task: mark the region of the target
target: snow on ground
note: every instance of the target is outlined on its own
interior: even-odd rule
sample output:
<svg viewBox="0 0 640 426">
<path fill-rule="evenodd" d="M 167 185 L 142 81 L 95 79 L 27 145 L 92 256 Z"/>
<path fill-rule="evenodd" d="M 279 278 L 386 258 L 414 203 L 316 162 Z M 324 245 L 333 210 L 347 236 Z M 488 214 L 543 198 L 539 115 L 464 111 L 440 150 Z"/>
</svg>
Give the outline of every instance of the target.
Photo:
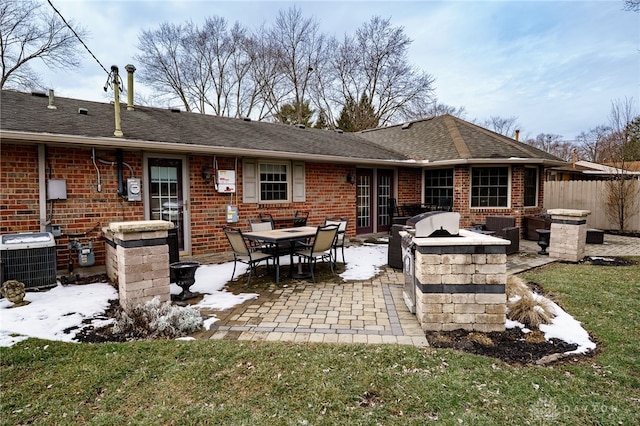
<svg viewBox="0 0 640 426">
<path fill-rule="evenodd" d="M 587 352 L 596 348 L 596 344 L 592 342 L 588 333 L 577 320 L 563 310 L 559 305 L 547 298 L 534 292 L 534 298 L 547 302 L 555 315 L 550 324 L 540 324 L 539 329 L 544 334 L 546 341 L 555 338 L 571 344 L 577 344 L 576 350 L 566 352 L 566 354 L 582 354 Z M 525 334 L 531 331 L 520 322 L 507 319 L 506 326 L 508 329 L 517 327 L 521 328 Z"/>
<path fill-rule="evenodd" d="M 59 285 L 47 291 L 39 292 L 27 292 L 25 299 L 31 303 L 25 306 L 12 308 L 13 304 L 4 298 L 0 298 L 0 346 L 10 346 L 29 337 L 36 337 L 49 340 L 72 341 L 80 328 L 88 325 L 99 326 L 106 324 L 109 320 L 99 319 L 109 305 L 109 301 L 118 298 L 115 288 L 106 283 L 97 283 L 84 285 Z M 255 293 L 243 293 L 236 296 L 225 289 L 233 270 L 233 261 L 221 264 L 200 266 L 196 271 L 195 282 L 189 290 L 204 294 L 203 298 L 195 307 L 205 309 L 225 310 L 259 296 Z M 367 244 L 360 246 L 345 247 L 346 269 L 340 276 L 345 281 L 366 280 L 378 274 L 387 262 L 387 246 L 382 244 Z M 539 327 L 547 339 L 556 338 L 572 343 L 578 344 L 578 349 L 569 353 L 582 353 L 595 348 L 595 344 L 589 339 L 589 335 L 573 317 L 565 312 L 556 304 L 551 302 L 556 314 L 552 324 Z M 246 272 L 246 265 L 238 264 L 235 274 L 236 277 Z M 181 288 L 175 284 L 171 284 L 171 294 L 181 293 Z M 215 316 L 204 320 L 206 329 L 216 321 Z M 507 320 L 507 328 L 524 326 L 519 323 Z M 283 256 L 280 260 L 282 265 L 289 265 L 289 256 Z M 82 323 L 90 320 L 90 324 Z"/>
</svg>

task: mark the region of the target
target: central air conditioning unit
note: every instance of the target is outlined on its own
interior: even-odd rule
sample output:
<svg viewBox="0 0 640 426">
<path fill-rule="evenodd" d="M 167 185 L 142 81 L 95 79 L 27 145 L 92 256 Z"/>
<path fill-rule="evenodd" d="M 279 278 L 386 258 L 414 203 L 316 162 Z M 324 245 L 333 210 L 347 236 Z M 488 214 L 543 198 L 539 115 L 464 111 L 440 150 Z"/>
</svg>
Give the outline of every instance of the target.
<svg viewBox="0 0 640 426">
<path fill-rule="evenodd" d="M 26 289 L 39 289 L 53 287 L 57 284 L 56 272 L 57 266 L 55 240 L 53 234 L 49 232 L 42 232 L 38 233 L 28 233 L 6 234 L 0 236 L 0 273 L 2 282 L 9 280 L 16 280 L 24 283 Z"/>
</svg>

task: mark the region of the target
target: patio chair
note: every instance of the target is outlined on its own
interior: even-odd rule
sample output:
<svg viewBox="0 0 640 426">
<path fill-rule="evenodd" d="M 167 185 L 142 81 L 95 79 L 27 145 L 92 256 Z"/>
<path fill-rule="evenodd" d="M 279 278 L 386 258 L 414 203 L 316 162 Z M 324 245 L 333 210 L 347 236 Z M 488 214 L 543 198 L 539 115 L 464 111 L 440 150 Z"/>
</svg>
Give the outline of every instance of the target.
<svg viewBox="0 0 640 426">
<path fill-rule="evenodd" d="M 338 247 L 341 247 L 343 263 L 345 263 L 344 252 L 344 247 L 346 230 L 348 225 L 348 218 L 340 217 L 330 217 L 325 219 L 324 225 L 338 225 L 338 232 L 335 240 L 333 245 L 334 255 L 334 265 L 337 261 L 337 251 Z"/>
<path fill-rule="evenodd" d="M 410 217 L 406 211 L 400 206 L 398 206 L 396 198 L 389 198 L 389 212 L 390 216 L 389 233 L 390 235 L 392 225 L 397 224 L 405 224 Z"/>
<path fill-rule="evenodd" d="M 250 228 L 252 232 L 257 231 L 269 231 L 274 229 L 273 222 L 269 221 L 264 221 L 259 218 L 250 218 L 249 221 Z M 257 240 L 252 242 L 252 247 L 259 248 L 263 251 L 268 252 L 273 252 L 273 245 L 263 241 Z"/>
<path fill-rule="evenodd" d="M 268 269 L 269 265 L 269 259 L 273 259 L 275 265 L 275 259 L 273 254 L 264 252 L 248 246 L 241 230 L 237 228 L 228 227 L 224 227 L 224 232 L 231 246 L 234 256 L 234 265 L 231 280 L 234 278 L 237 262 L 241 262 L 247 264 L 249 267 L 249 275 L 246 287 L 250 286 L 251 279 L 256 267 L 260 262 L 265 261 Z"/>
<path fill-rule="evenodd" d="M 275 222 L 273 216 L 269 213 L 264 213 L 260 212 L 258 215 L 258 218 L 264 222 L 270 222 L 272 227 L 271 229 L 275 229 Z"/>
<path fill-rule="evenodd" d="M 332 253 L 333 245 L 338 232 L 338 225 L 326 225 L 317 228 L 316 234 L 312 244 L 303 249 L 297 249 L 294 251 L 292 256 L 298 256 L 301 261 L 303 260 L 308 261 L 312 279 L 315 284 L 315 277 L 314 270 L 318 259 L 322 261 L 328 260 L 331 270 L 332 275 L 334 275 Z"/>
<path fill-rule="evenodd" d="M 487 216 L 484 225 L 480 224 L 479 228 L 486 231 L 494 231 L 493 235 L 510 241 L 510 243 L 506 248 L 506 254 L 513 254 L 519 252 L 519 242 L 520 228 L 515 226 L 517 220 L 513 217 L 499 216 Z"/>
<path fill-rule="evenodd" d="M 296 211 L 294 217 L 293 223 L 293 227 L 297 227 L 306 226 L 309 214 L 309 212 L 306 212 Z"/>
</svg>

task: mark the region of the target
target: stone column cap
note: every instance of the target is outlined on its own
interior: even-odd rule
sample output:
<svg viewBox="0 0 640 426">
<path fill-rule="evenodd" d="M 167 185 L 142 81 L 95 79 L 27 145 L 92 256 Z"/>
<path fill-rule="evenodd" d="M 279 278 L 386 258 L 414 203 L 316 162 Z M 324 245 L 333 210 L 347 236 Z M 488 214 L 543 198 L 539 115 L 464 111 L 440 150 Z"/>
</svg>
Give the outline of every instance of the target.
<svg viewBox="0 0 640 426">
<path fill-rule="evenodd" d="M 144 232 L 163 231 L 171 229 L 174 227 L 172 222 L 160 220 L 147 220 L 145 221 L 114 222 L 109 223 L 108 230 L 114 233 L 123 233 L 121 234 Z"/>
<path fill-rule="evenodd" d="M 548 215 L 555 216 L 560 216 L 581 217 L 585 217 L 591 214 L 590 210 L 565 209 L 564 209 L 551 209 L 546 211 Z"/>
</svg>

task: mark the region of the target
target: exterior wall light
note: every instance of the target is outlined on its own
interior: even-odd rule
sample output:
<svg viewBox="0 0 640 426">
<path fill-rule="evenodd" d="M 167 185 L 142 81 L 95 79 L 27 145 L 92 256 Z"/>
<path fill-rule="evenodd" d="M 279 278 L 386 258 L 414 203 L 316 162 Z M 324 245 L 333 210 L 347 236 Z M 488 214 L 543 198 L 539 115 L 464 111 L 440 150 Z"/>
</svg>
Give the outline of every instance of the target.
<svg viewBox="0 0 640 426">
<path fill-rule="evenodd" d="M 210 184 L 211 181 L 213 176 L 213 171 L 209 168 L 203 168 L 201 174 L 202 177 L 205 183 L 206 184 Z"/>
<path fill-rule="evenodd" d="M 349 172 L 346 177 L 346 182 L 351 183 L 349 184 L 354 185 L 356 181 L 356 177 L 355 173 Z"/>
</svg>

